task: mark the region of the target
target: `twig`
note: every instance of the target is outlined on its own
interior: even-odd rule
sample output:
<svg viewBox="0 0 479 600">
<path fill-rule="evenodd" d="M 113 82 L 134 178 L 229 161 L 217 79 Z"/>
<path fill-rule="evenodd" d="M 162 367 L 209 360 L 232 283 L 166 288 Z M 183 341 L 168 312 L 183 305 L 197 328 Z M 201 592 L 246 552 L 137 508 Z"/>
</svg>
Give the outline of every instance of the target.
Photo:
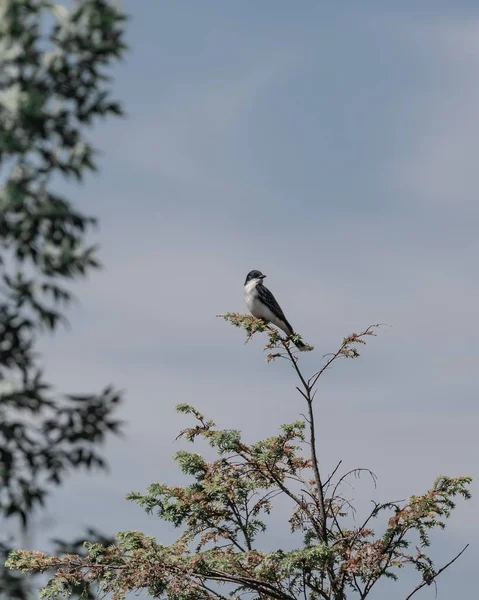
<svg viewBox="0 0 479 600">
<path fill-rule="evenodd" d="M 334 476 L 342 463 L 342 460 L 340 460 L 336 466 L 333 471 L 324 484 L 324 487 L 328 486 Z"/>
<path fill-rule="evenodd" d="M 465 551 L 469 546 L 467 543 L 466 546 L 450 561 L 435 573 L 433 577 L 428 579 L 427 581 L 425 580 L 414 589 L 404 600 L 410 600 L 414 594 L 427 585 L 430 585 L 438 576 L 458 559 Z"/>
<path fill-rule="evenodd" d="M 312 386 L 309 385 L 304 378 L 299 368 L 296 360 L 287 344 L 283 343 L 292 363 L 294 368 L 302 383 L 305 391 L 303 391 L 297 388 L 306 400 L 308 408 L 308 418 L 310 433 L 310 440 L 311 456 L 314 475 L 319 498 L 318 505 L 320 520 L 320 524 L 322 536 L 322 541 L 327 542 L 327 532 L 326 511 L 323 485 L 320 477 L 319 466 L 316 450 L 316 438 L 314 418 L 312 403 L 311 390 Z"/>
<path fill-rule="evenodd" d="M 319 370 L 308 379 L 308 384 L 312 390 L 313 389 L 319 378 L 330 365 L 338 358 L 343 355 L 343 351 L 350 345 L 356 343 L 365 343 L 362 338 L 366 336 L 375 336 L 374 330 L 383 324 L 376 324 L 368 326 L 361 334 L 352 334 L 344 339 L 339 349 L 334 353 L 330 355 L 331 357 Z"/>
</svg>

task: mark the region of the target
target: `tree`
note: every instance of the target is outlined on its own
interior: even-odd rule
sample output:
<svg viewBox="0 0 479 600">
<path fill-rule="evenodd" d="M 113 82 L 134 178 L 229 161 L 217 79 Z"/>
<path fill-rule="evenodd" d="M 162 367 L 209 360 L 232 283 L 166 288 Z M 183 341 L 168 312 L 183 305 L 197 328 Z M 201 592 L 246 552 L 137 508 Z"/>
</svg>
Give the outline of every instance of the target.
<svg viewBox="0 0 479 600">
<path fill-rule="evenodd" d="M 27 571 L 53 570 L 53 575 L 43 592 L 42 598 L 53 600 L 83 582 L 97 581 L 102 591 L 119 600 L 134 590 L 147 590 L 152 597 L 180 600 L 221 600 L 246 597 L 286 600 L 306 599 L 343 600 L 347 598 L 366 599 L 377 582 L 384 578 L 397 579 L 400 568 L 410 566 L 419 571 L 419 582 L 406 598 L 411 598 L 419 589 L 434 582 L 439 574 L 465 551 L 465 547 L 445 567 L 436 568 L 428 552 L 430 530 L 444 527 L 458 497 L 469 498 L 469 477 L 439 476 L 429 490 L 406 501 L 376 504 L 357 526 L 351 520 L 352 506 L 343 492 L 343 484 L 362 469 L 340 474 L 341 461 L 328 477 L 321 470 L 316 450 L 315 396 L 320 381 L 329 366 L 339 358 L 358 358 L 358 347 L 375 334 L 376 326 L 345 338 L 336 352 L 326 357 L 321 367 L 308 378 L 301 370 L 298 357 L 290 339 L 281 338 L 278 332 L 251 316 L 228 314 L 224 318 L 247 331 L 249 337 L 258 332 L 267 332 L 268 361 L 287 359 L 298 378 L 298 391 L 306 410 L 303 419 L 283 426 L 278 434 L 250 445 L 244 442 L 240 431 L 220 429 L 193 407 L 180 403 L 177 411 L 193 417 L 194 423 L 179 435 L 190 442 L 206 441 L 218 456 L 208 461 L 202 454 L 181 450 L 174 457 L 181 471 L 192 478 L 191 484 L 177 487 L 155 482 L 145 493 L 132 493 L 127 497 L 182 530 L 177 541 L 167 546 L 140 532 L 130 531 L 118 533 L 116 545 L 88 544 L 88 557 L 70 556 L 57 557 L 35 552 L 13 551 L 8 562 L 9 568 Z M 267 551 L 262 548 L 262 538 L 267 526 L 267 517 L 275 507 L 275 499 L 281 496 L 288 499 L 291 510 L 289 525 L 297 543 L 296 549 Z M 371 524 L 383 515 L 386 519 L 384 531 L 376 534 Z M 413 548 L 417 538 L 420 548 Z"/>
<path fill-rule="evenodd" d="M 44 331 L 54 331 L 65 318 L 64 309 L 72 298 L 65 283 L 84 277 L 99 265 L 95 247 L 87 246 L 87 236 L 96 219 L 77 210 L 56 189 L 61 178 L 81 181 L 86 173 L 96 169 L 96 152 L 83 133 L 99 118 L 122 113 L 120 105 L 111 100 L 108 67 L 124 53 L 123 28 L 125 16 L 106 0 L 86 0 L 76 3 L 71 11 L 48 0 L 3 0 L 0 4 L 0 410 L 0 514 L 7 518 L 19 518 L 24 527 L 35 508 L 42 505 L 50 488 L 61 483 L 71 469 L 107 466 L 98 448 L 108 434 L 118 431 L 120 423 L 114 414 L 121 396 L 109 386 L 98 394 L 56 396 L 44 377 L 35 349 L 38 336 Z M 10 598 L 22 598 L 21 581 L 4 572 L 0 587 Z"/>
</svg>

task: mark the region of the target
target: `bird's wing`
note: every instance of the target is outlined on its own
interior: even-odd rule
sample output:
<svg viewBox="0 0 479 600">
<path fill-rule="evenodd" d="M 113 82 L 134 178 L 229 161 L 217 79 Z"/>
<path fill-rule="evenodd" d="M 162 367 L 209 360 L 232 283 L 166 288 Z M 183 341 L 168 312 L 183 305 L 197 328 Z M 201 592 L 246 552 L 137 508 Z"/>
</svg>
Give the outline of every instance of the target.
<svg viewBox="0 0 479 600">
<path fill-rule="evenodd" d="M 272 313 L 278 317 L 287 327 L 290 331 L 290 334 L 293 334 L 294 332 L 292 327 L 286 318 L 283 311 L 269 289 L 262 285 L 258 285 L 257 290 L 260 300 L 270 309 Z"/>
</svg>

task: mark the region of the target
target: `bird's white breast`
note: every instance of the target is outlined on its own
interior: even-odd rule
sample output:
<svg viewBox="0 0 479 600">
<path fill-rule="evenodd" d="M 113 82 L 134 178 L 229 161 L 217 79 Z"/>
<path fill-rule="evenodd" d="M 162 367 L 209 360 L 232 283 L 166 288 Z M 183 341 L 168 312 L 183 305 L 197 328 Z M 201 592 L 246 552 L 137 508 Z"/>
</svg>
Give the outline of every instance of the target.
<svg viewBox="0 0 479 600">
<path fill-rule="evenodd" d="M 256 314 L 258 307 L 257 308 L 258 300 L 258 293 L 256 287 L 260 280 L 254 279 L 247 283 L 244 287 L 244 295 L 246 304 L 251 313 L 258 318 L 262 316 Z"/>
<path fill-rule="evenodd" d="M 257 295 L 257 292 L 256 287 L 258 284 L 260 280 L 256 279 L 254 279 L 245 284 L 244 289 L 245 297 L 253 295 Z"/>
</svg>

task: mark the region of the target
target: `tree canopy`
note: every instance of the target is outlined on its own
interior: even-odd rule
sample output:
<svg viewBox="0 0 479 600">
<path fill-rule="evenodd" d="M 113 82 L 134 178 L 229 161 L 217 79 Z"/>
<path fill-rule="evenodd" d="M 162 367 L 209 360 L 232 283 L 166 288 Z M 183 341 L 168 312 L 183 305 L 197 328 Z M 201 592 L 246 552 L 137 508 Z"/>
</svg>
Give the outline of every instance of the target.
<svg viewBox="0 0 479 600">
<path fill-rule="evenodd" d="M 367 598 L 376 584 L 383 578 L 397 579 L 403 568 L 410 567 L 418 572 L 417 583 L 407 598 L 434 582 L 440 573 L 459 557 L 465 549 L 460 550 L 447 565 L 436 567 L 429 551 L 431 530 L 444 528 L 458 497 L 469 499 L 469 477 L 439 476 L 427 490 L 404 501 L 373 503 L 372 510 L 353 521 L 351 517 L 355 509 L 344 490 L 349 478 L 364 473 L 375 479 L 374 473 L 364 468 L 342 473 L 340 460 L 331 474 L 323 473 L 317 453 L 315 415 L 318 385 L 330 365 L 341 358 L 357 359 L 359 347 L 375 334 L 377 325 L 346 337 L 335 352 L 325 357 L 318 370 L 308 377 L 303 373 L 292 340 L 281 337 L 278 332 L 251 316 L 228 314 L 223 318 L 247 331 L 249 338 L 258 332 L 267 332 L 268 361 L 287 360 L 297 376 L 301 419 L 283 426 L 276 435 L 248 445 L 239 430 L 223 430 L 191 405 L 179 404 L 176 409 L 194 420 L 179 436 L 191 443 L 205 442 L 215 451 L 216 459 L 206 459 L 204 453 L 180 450 L 174 460 L 192 482 L 183 486 L 154 483 L 143 493 L 129 493 L 128 498 L 179 529 L 178 539 L 170 545 L 160 544 L 152 537 L 137 531 L 119 532 L 115 545 L 87 544 L 87 557 L 75 555 L 56 556 L 35 552 L 13 551 L 8 562 L 9 567 L 30 572 L 51 570 L 52 576 L 41 597 L 51 600 L 68 595 L 71 587 L 96 581 L 104 594 L 111 593 L 114 600 L 124 599 L 130 592 L 145 590 L 153 597 L 171 600 L 238 600 L 247 597 L 282 600 Z M 288 525 L 296 547 L 266 549 L 264 543 L 269 517 L 279 496 L 289 504 Z"/>
</svg>

